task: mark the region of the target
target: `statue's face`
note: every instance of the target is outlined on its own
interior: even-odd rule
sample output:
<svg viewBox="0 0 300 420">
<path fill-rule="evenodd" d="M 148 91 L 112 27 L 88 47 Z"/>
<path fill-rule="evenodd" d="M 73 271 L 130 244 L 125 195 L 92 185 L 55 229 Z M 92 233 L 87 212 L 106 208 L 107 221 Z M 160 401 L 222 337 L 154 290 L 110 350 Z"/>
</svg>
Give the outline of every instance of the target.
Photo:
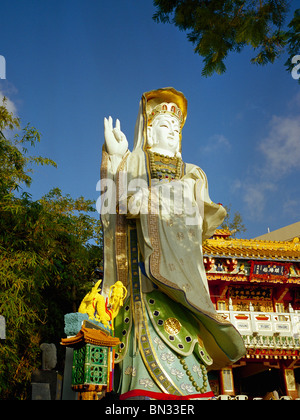
<svg viewBox="0 0 300 420">
<path fill-rule="evenodd" d="M 166 114 L 158 115 L 153 122 L 151 133 L 152 132 L 153 149 L 159 149 L 167 151 L 174 154 L 179 150 L 180 132 L 180 125 L 178 119 L 170 115 Z"/>
</svg>

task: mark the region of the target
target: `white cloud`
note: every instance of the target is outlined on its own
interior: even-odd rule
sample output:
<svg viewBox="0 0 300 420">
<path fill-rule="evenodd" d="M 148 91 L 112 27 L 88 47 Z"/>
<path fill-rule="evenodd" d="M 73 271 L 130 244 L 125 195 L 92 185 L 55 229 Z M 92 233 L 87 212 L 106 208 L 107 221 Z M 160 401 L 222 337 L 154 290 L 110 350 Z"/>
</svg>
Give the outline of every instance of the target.
<svg viewBox="0 0 300 420">
<path fill-rule="evenodd" d="M 288 102 L 285 109 L 285 114 L 269 116 L 266 122 L 265 133 L 256 146 L 255 155 L 249 155 L 249 159 L 245 159 L 248 163 L 231 184 L 231 193 L 238 197 L 243 206 L 242 213 L 245 218 L 256 222 L 266 222 L 267 227 L 271 220 L 286 220 L 287 224 L 299 218 L 300 200 L 298 196 L 298 180 L 300 176 L 300 92 L 296 93 Z"/>
<path fill-rule="evenodd" d="M 5 105 L 8 111 L 13 113 L 15 116 L 17 112 L 17 108 L 14 102 L 10 99 L 1 91 L 0 92 L 0 106 L 1 104 L 2 106 L 4 97 L 6 97 L 6 103 Z"/>
<path fill-rule="evenodd" d="M 231 145 L 228 139 L 222 134 L 213 134 L 208 140 L 208 144 L 205 146 L 201 147 L 201 152 L 204 153 L 211 153 L 222 148 L 228 149 L 232 146 Z"/>
<path fill-rule="evenodd" d="M 285 216 L 293 218 L 299 218 L 300 201 L 297 199 L 287 199 L 283 204 L 283 212 Z"/>
<path fill-rule="evenodd" d="M 244 191 L 244 195 L 243 200 L 245 203 L 247 207 L 249 214 L 250 217 L 259 220 L 261 219 L 265 206 L 265 199 L 263 191 L 258 188 L 249 185 Z"/>
<path fill-rule="evenodd" d="M 253 183 L 253 180 L 252 183 L 247 184 L 243 186 L 243 200 L 246 205 L 248 212 L 248 216 L 252 219 L 257 220 L 261 220 L 264 214 L 264 212 L 267 202 L 267 195 L 271 190 L 271 192 L 277 190 L 276 185 L 269 182 L 259 182 Z"/>
<path fill-rule="evenodd" d="M 277 178 L 281 178 L 289 172 L 295 169 L 300 169 L 300 116 L 296 117 L 285 117 L 273 116 L 270 122 L 270 129 L 266 138 L 264 138 L 259 146 L 259 150 L 262 152 L 265 158 L 264 172 L 269 174 L 272 178 L 275 174 Z"/>
<path fill-rule="evenodd" d="M 245 204 L 248 217 L 255 220 L 261 220 L 264 216 L 271 194 L 278 190 L 279 181 L 282 181 L 289 175 L 300 169 L 300 114 L 293 116 L 273 116 L 270 120 L 267 135 L 263 138 L 258 146 L 258 150 L 262 158 L 259 164 L 253 163 L 249 169 L 249 174 L 244 180 L 238 179 L 232 184 L 232 190 L 241 194 L 241 199 Z M 297 203 L 293 201 L 288 204 L 283 202 L 281 210 L 285 215 L 295 213 L 297 208 Z"/>
<path fill-rule="evenodd" d="M 0 106 L 2 106 L 4 97 L 6 98 L 5 106 L 10 113 L 13 113 L 14 117 L 17 117 L 17 107 L 14 101 L 11 100 L 5 90 L 1 89 L 3 90 L 0 90 Z M 12 140 L 15 134 L 17 134 L 19 130 L 20 129 L 16 128 L 13 130 L 7 128 L 3 130 L 2 131 L 4 136 L 8 139 Z M 6 89 L 11 91 L 12 89 L 8 88 L 10 89 Z"/>
<path fill-rule="evenodd" d="M 292 97 L 288 104 L 288 106 L 290 109 L 294 111 L 296 109 L 300 109 L 300 91 L 298 92 L 297 93 L 297 94 Z"/>
</svg>

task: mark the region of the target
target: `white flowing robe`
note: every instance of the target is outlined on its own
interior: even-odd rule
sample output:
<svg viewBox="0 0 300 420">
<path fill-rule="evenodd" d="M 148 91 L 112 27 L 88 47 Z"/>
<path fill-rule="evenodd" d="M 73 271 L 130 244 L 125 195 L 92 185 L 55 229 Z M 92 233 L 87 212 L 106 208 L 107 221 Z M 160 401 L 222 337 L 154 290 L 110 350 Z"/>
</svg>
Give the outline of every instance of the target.
<svg viewBox="0 0 300 420">
<path fill-rule="evenodd" d="M 135 145 L 132 153 L 127 152 L 120 163 L 103 149 L 101 172 L 101 179 L 108 188 L 103 197 L 102 218 L 104 234 L 104 270 L 103 293 L 108 295 L 109 287 L 119 279 L 129 290 L 128 277 L 128 246 L 127 227 L 129 222 L 128 213 L 118 214 L 107 210 L 111 204 L 111 211 L 119 200 L 138 191 L 140 210 L 138 216 L 135 220 L 138 238 L 138 245 L 143 259 L 146 276 L 143 276 L 143 292 L 152 291 L 152 282 L 175 302 L 179 302 L 192 312 L 204 327 L 205 332 L 204 343 L 214 361 L 214 368 L 221 368 L 241 358 L 245 352 L 243 341 L 240 335 L 233 326 L 218 315 L 210 298 L 205 270 L 203 262 L 202 242 L 213 235 L 214 231 L 222 222 L 227 212 L 221 205 L 213 203 L 209 197 L 206 175 L 199 167 L 191 164 L 184 164 L 181 179 L 166 184 L 153 184 L 149 174 L 149 168 L 144 150 L 145 135 L 143 104 L 141 104 L 135 132 Z M 173 182 L 177 184 L 176 191 L 184 191 L 183 203 L 178 203 L 178 195 L 169 192 Z M 170 198 L 166 206 L 166 196 Z"/>
</svg>

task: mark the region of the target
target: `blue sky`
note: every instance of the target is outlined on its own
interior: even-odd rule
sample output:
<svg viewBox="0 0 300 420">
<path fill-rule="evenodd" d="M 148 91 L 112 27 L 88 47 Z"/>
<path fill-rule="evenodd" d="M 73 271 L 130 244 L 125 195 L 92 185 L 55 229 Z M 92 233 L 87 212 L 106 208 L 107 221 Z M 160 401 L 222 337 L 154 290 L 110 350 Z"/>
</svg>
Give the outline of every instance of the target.
<svg viewBox="0 0 300 420">
<path fill-rule="evenodd" d="M 55 186 L 75 198 L 81 196 L 97 200 L 96 184 L 99 179 L 104 117 L 120 118 L 122 131 L 126 134 L 131 149 L 139 101 L 143 92 L 161 87 L 172 86 L 184 93 L 188 101 L 188 117 L 183 133 L 183 160 L 199 165 L 207 174 L 212 201 L 231 206 L 233 212 L 240 211 L 247 229 L 244 237 L 251 238 L 300 220 L 300 86 L 284 68 L 285 56 L 272 65 L 258 67 L 250 64 L 250 58 L 255 54 L 249 49 L 238 55 L 230 55 L 226 61 L 227 73 L 207 78 L 201 77 L 202 59 L 194 53 L 192 44 L 187 41 L 186 34 L 171 25 L 155 23 L 151 18 L 155 10 L 151 0 L 1 0 L 0 53 L 6 60 L 6 80 L 0 80 L 0 95 L 6 95 L 24 124 L 30 121 L 42 134 L 42 140 L 33 153 L 53 159 L 58 165 L 58 169 L 43 167 L 36 169 L 29 192 L 36 200 Z M 295 10 L 298 1 L 292 1 Z"/>
</svg>

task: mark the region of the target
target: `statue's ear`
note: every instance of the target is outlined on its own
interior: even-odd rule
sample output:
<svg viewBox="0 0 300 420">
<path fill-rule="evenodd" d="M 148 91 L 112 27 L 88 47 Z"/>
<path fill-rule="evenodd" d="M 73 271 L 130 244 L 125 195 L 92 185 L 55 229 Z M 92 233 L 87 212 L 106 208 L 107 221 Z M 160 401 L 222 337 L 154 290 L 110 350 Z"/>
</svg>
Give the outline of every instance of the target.
<svg viewBox="0 0 300 420">
<path fill-rule="evenodd" d="M 150 126 L 148 126 L 147 129 L 147 145 L 150 147 L 154 146 L 153 145 L 152 131 L 152 127 Z"/>
</svg>

